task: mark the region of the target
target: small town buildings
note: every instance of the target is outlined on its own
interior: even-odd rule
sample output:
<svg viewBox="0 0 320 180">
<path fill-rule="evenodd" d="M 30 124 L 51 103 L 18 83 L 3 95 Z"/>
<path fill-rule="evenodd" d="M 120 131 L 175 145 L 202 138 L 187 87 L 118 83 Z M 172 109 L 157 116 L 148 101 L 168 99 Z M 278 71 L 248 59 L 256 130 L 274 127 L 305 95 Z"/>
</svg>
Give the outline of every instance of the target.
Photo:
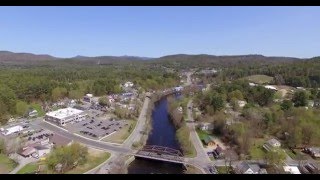
<svg viewBox="0 0 320 180">
<path fill-rule="evenodd" d="M 6 129 L 0 128 L 2 129 L 0 129 L 2 134 L 6 136 L 11 134 L 19 132 L 23 130 L 23 127 L 19 125 L 15 126 L 13 126 Z"/>
<path fill-rule="evenodd" d="M 306 152 L 312 156 L 312 157 L 316 158 L 320 158 L 320 147 L 309 147 L 311 148 L 306 148 Z"/>
<path fill-rule="evenodd" d="M 275 148 L 280 148 L 281 144 L 279 141 L 273 138 L 269 140 L 263 145 L 264 149 L 267 149 L 265 150 L 269 151 Z"/>
<path fill-rule="evenodd" d="M 174 88 L 174 91 L 176 92 L 180 92 L 184 89 L 183 88 L 182 86 L 178 86 Z"/>
<path fill-rule="evenodd" d="M 283 166 L 283 168 L 286 173 L 293 174 L 301 174 L 297 166 Z"/>
<path fill-rule="evenodd" d="M 249 82 L 249 86 L 253 87 L 256 86 L 257 86 L 257 84 Z"/>
<path fill-rule="evenodd" d="M 245 162 L 240 162 L 242 163 L 237 164 L 235 168 L 236 169 L 234 169 L 237 174 L 260 174 L 261 170 L 260 166 L 257 164 L 253 164 Z"/>
<path fill-rule="evenodd" d="M 212 123 L 204 123 L 200 124 L 200 129 L 203 131 L 212 131 L 213 129 L 214 128 Z"/>
<path fill-rule="evenodd" d="M 78 122 L 84 120 L 86 116 L 86 114 L 81 110 L 68 107 L 68 108 L 61 109 L 54 111 L 46 113 L 45 118 L 46 121 L 49 121 L 61 126 L 65 126 L 66 124 L 74 121 Z"/>
<path fill-rule="evenodd" d="M 217 147 L 213 150 L 213 154 L 215 158 L 219 158 L 224 155 L 223 150 L 218 144 Z"/>
<path fill-rule="evenodd" d="M 267 85 L 263 86 L 267 89 L 268 89 L 272 90 L 277 91 L 277 88 L 273 86 L 269 85 Z"/>
</svg>

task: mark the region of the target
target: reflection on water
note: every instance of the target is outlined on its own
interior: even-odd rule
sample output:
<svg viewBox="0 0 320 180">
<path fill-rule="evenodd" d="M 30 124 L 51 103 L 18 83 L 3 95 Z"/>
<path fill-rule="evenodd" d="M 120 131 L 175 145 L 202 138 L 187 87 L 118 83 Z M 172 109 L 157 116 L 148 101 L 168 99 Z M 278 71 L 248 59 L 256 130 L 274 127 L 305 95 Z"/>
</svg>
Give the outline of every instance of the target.
<svg viewBox="0 0 320 180">
<path fill-rule="evenodd" d="M 175 136 L 176 130 L 168 116 L 167 106 L 168 107 L 167 99 L 164 98 L 155 104 L 154 110 L 152 114 L 152 120 L 153 118 L 152 125 L 153 129 L 149 136 L 147 141 L 147 145 L 156 145 L 169 147 L 175 149 L 181 149 Z M 169 163 L 160 161 L 145 159 L 140 158 L 136 158 L 128 167 L 128 173 L 131 174 L 179 174 L 183 173 L 184 168 L 182 164 Z M 181 95 L 176 95 L 177 99 L 181 98 Z"/>
</svg>

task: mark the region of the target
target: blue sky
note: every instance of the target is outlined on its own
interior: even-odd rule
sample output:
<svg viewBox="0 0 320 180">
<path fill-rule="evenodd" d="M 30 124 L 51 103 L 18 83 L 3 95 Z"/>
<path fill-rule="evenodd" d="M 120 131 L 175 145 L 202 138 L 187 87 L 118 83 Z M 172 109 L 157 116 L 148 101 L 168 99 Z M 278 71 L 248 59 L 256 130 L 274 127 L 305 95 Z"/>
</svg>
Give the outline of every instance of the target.
<svg viewBox="0 0 320 180">
<path fill-rule="evenodd" d="M 184 7 L 80 7 L 0 7 L 0 50 L 6 50 L 16 52 L 27 52 L 39 54 L 48 54 L 60 57 L 70 57 L 78 55 L 92 56 L 107 55 L 113 55 L 117 56 L 126 55 L 156 57 L 173 54 L 201 54 L 224 55 L 259 54 L 271 56 L 311 57 L 320 55 L 320 7 Z"/>
</svg>

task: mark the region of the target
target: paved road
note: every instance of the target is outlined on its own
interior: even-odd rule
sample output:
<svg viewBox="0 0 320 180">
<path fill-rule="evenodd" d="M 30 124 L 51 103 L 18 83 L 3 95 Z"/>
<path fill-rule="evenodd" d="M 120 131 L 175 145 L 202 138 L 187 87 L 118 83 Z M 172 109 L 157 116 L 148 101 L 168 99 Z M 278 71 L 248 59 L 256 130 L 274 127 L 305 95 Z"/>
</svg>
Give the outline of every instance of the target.
<svg viewBox="0 0 320 180">
<path fill-rule="evenodd" d="M 66 131 L 59 128 L 48 123 L 40 120 L 37 121 L 33 121 L 32 120 L 31 125 L 38 127 L 37 126 L 42 128 L 47 129 L 56 133 L 60 135 L 68 138 L 73 140 L 87 145 L 92 147 L 104 150 L 106 150 L 112 153 L 112 152 L 131 153 L 132 151 L 131 149 L 123 147 L 117 146 L 112 145 L 97 141 L 88 139 L 83 137 L 81 137 Z"/>
<path fill-rule="evenodd" d="M 137 124 L 135 128 L 128 138 L 125 141 L 123 146 L 127 148 L 131 148 L 132 144 L 136 141 L 139 141 L 142 135 L 141 133 L 144 129 L 146 121 L 146 116 L 147 110 L 149 106 L 150 100 L 150 98 L 146 97 L 144 101 L 144 103 L 141 111 L 139 116 Z"/>
</svg>

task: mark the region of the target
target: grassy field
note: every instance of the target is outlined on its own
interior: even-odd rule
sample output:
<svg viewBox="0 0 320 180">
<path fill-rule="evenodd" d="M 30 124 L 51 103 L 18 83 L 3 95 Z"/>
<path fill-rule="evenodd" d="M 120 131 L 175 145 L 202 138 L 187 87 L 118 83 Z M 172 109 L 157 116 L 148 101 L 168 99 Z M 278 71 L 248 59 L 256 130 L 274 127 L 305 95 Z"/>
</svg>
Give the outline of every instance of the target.
<svg viewBox="0 0 320 180">
<path fill-rule="evenodd" d="M 265 140 L 261 138 L 262 139 L 255 139 L 254 138 L 253 143 L 249 151 L 250 153 L 251 159 L 262 159 L 264 158 L 265 152 L 262 146 L 263 146 L 263 145 L 265 141 Z"/>
<path fill-rule="evenodd" d="M 200 139 L 204 147 L 206 145 L 204 145 L 202 140 L 206 138 L 205 137 L 209 136 L 210 134 L 205 131 L 203 131 L 199 129 L 196 130 L 198 136 L 199 136 Z"/>
<path fill-rule="evenodd" d="M 229 174 L 229 172 L 227 172 L 227 169 L 229 169 L 225 166 L 220 166 L 216 167 L 216 168 L 219 174 Z"/>
<path fill-rule="evenodd" d="M 122 144 L 129 136 L 131 134 L 135 127 L 137 122 L 136 120 L 128 120 L 128 126 L 124 126 L 122 129 L 115 133 L 103 139 L 102 140 L 102 141 L 116 143 Z"/>
<path fill-rule="evenodd" d="M 6 174 L 13 170 L 18 164 L 14 161 L 5 155 L 4 154 L 0 154 L 0 174 Z"/>
<path fill-rule="evenodd" d="M 99 150 L 94 150 L 90 149 L 89 152 L 87 163 L 80 165 L 73 169 L 65 173 L 68 174 L 82 174 L 94 168 L 99 165 L 105 161 L 110 157 L 110 153 L 101 151 Z"/>
<path fill-rule="evenodd" d="M 39 164 L 35 162 L 31 163 L 30 163 L 26 165 L 21 169 L 16 173 L 18 174 L 30 174 L 35 172 L 38 168 Z"/>
<path fill-rule="evenodd" d="M 263 75 L 254 75 L 250 76 L 244 78 L 254 83 L 259 84 L 266 84 L 270 83 L 273 79 L 274 78 L 269 76 Z"/>
</svg>

